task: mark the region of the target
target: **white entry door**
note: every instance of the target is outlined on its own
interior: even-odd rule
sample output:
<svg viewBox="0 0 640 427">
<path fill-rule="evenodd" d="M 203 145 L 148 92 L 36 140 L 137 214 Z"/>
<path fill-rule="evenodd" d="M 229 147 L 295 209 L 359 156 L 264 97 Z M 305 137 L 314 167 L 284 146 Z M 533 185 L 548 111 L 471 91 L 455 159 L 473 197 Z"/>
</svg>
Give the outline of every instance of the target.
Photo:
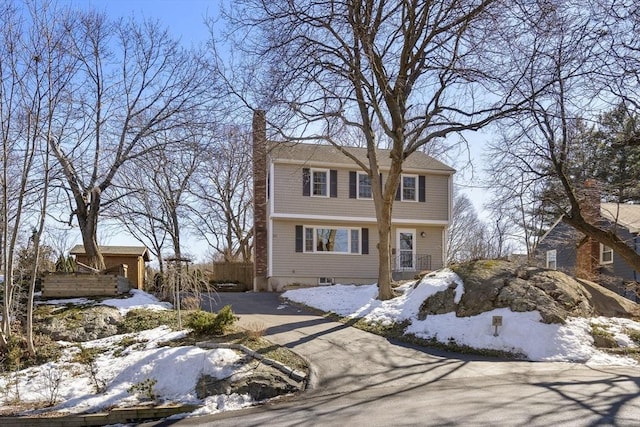
<svg viewBox="0 0 640 427">
<path fill-rule="evenodd" d="M 415 270 L 415 230 L 409 229 L 397 229 L 397 268 L 403 270 Z"/>
</svg>

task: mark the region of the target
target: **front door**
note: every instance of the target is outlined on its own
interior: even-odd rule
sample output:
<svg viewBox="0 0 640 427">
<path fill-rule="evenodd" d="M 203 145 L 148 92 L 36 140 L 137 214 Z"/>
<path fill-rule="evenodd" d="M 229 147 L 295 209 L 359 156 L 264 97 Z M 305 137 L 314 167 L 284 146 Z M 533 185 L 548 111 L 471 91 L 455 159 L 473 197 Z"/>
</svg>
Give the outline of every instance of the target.
<svg viewBox="0 0 640 427">
<path fill-rule="evenodd" d="M 399 270 L 415 270 L 415 230 L 405 229 L 399 229 L 397 232 L 397 246 L 398 250 L 397 257 L 397 266 Z"/>
</svg>

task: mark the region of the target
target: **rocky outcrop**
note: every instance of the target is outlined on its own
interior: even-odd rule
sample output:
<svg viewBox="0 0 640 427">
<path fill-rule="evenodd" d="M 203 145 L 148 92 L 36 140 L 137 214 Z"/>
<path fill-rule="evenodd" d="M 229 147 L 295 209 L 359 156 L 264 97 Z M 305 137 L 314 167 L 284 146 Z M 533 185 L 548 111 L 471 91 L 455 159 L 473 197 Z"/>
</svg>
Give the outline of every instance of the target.
<svg viewBox="0 0 640 427">
<path fill-rule="evenodd" d="M 94 306 L 90 307 L 62 307 L 54 311 L 35 324 L 36 332 L 42 334 L 48 335 L 55 341 L 83 342 L 106 337 L 118 334 L 118 324 L 122 322 L 123 318 L 118 309 L 106 306 Z"/>
<path fill-rule="evenodd" d="M 448 288 L 429 297 L 422 304 L 419 315 L 422 319 L 429 315 L 455 312 L 457 317 L 468 317 L 499 308 L 508 308 L 515 312 L 539 311 L 544 323 L 562 323 L 570 316 L 587 317 L 597 315 L 609 315 L 598 308 L 608 304 L 595 304 L 592 296 L 596 293 L 590 286 L 600 287 L 594 284 L 588 286 L 559 271 L 553 271 L 535 267 L 522 266 L 512 262 L 497 260 L 480 260 L 452 266 L 453 270 L 460 276 L 464 283 L 464 294 L 457 305 L 454 301 L 456 285 L 452 283 Z M 637 306 L 621 297 L 611 293 L 604 299 L 610 299 L 608 305 L 618 308 L 616 315 L 620 316 L 626 313 L 627 317 L 638 316 Z"/>
<path fill-rule="evenodd" d="M 264 364 L 259 363 L 255 368 L 245 374 L 237 375 L 227 378 L 220 379 L 207 375 L 202 375 L 199 379 L 196 386 L 196 394 L 199 399 L 203 399 L 207 397 L 217 395 L 242 394 L 248 394 L 256 401 L 261 401 L 282 395 L 294 393 L 301 390 L 302 386 L 293 380 L 287 377 L 280 371 Z"/>
</svg>

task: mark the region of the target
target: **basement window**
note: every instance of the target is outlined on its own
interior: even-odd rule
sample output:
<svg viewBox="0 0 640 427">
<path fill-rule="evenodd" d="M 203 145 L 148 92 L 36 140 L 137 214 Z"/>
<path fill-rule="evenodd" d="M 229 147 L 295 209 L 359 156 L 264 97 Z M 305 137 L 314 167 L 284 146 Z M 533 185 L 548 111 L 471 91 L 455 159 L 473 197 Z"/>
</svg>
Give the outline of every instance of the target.
<svg viewBox="0 0 640 427">
<path fill-rule="evenodd" d="M 334 284 L 333 279 L 334 278 L 326 277 L 320 277 L 318 280 L 318 285 L 325 286 L 332 285 Z"/>
</svg>

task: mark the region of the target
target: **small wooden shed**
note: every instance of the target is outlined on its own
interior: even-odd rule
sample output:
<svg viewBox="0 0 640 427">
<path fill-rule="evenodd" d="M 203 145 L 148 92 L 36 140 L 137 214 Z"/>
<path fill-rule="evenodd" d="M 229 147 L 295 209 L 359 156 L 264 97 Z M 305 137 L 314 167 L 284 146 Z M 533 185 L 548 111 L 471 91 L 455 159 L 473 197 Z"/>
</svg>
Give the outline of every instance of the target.
<svg viewBox="0 0 640 427">
<path fill-rule="evenodd" d="M 106 269 L 114 268 L 123 265 L 127 266 L 127 272 L 126 276 L 130 282 L 132 288 L 140 289 L 144 289 L 145 271 L 145 262 L 151 261 L 148 249 L 144 246 L 99 246 L 104 259 Z M 69 252 L 76 257 L 76 261 L 85 264 L 89 263 L 83 245 L 77 245 Z"/>
</svg>

